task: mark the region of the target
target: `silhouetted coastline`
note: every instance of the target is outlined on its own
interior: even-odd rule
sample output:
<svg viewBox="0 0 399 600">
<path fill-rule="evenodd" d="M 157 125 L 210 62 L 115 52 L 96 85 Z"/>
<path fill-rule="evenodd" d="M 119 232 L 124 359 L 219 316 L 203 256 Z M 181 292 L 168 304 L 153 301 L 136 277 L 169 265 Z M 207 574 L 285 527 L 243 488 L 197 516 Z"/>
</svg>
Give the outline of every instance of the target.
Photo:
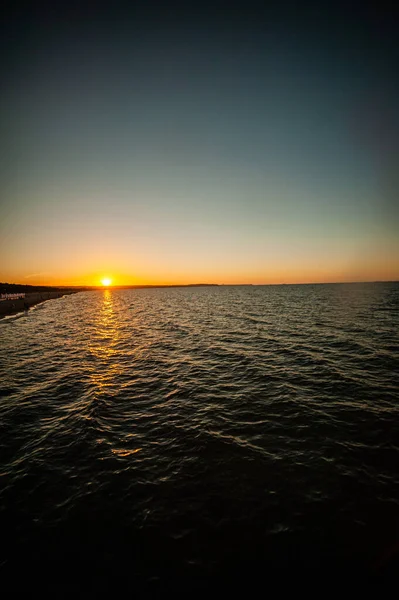
<svg viewBox="0 0 399 600">
<path fill-rule="evenodd" d="M 73 286 L 63 287 L 37 286 L 18 284 L 0 283 L 0 294 L 24 294 L 24 298 L 0 300 L 0 318 L 21 312 L 28 309 L 32 306 L 51 299 L 59 298 L 65 295 L 86 291 L 95 291 L 101 289 L 105 289 L 104 286 Z M 114 290 L 125 289 L 173 288 L 188 287 L 199 287 L 216 286 L 219 284 L 201 284 L 171 285 L 139 285 L 111 286 Z"/>
<path fill-rule="evenodd" d="M 75 291 L 67 290 L 68 291 L 33 292 L 27 293 L 22 297 L 18 299 L 8 299 L 0 301 L 0 318 L 27 310 L 34 305 L 53 299 L 59 298 L 65 295 L 76 293 Z"/>
</svg>

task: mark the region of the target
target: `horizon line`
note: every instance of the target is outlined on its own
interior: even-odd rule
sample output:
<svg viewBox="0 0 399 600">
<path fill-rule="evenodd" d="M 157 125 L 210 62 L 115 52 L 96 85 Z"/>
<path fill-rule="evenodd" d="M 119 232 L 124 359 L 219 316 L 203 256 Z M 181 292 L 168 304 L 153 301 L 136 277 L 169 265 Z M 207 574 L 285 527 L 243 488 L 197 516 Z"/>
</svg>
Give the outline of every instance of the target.
<svg viewBox="0 0 399 600">
<path fill-rule="evenodd" d="M 100 284 L 96 285 L 84 284 L 32 284 L 20 283 L 0 282 L 0 286 L 15 286 L 37 288 L 59 288 L 95 290 L 100 289 L 133 289 L 156 288 L 187 287 L 241 287 L 282 286 L 309 285 L 334 285 L 376 283 L 399 283 L 399 279 L 390 280 L 335 281 L 311 282 L 290 282 L 268 283 L 203 283 L 181 284 L 176 283 L 166 284 L 118 284 L 106 286 Z"/>
</svg>

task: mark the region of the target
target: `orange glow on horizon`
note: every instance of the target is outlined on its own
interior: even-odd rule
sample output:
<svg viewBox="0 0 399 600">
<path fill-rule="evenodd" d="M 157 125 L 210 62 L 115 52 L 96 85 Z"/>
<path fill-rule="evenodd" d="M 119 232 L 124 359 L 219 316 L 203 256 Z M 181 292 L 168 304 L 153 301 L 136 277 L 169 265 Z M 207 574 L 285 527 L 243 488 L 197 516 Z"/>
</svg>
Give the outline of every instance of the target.
<svg viewBox="0 0 399 600">
<path fill-rule="evenodd" d="M 33 265 L 16 269 L 1 269 L 0 282 L 33 285 L 90 286 L 103 288 L 113 288 L 121 286 L 142 286 L 212 284 L 227 285 L 248 284 L 259 285 L 342 282 L 357 281 L 393 281 L 399 279 L 399 261 L 394 249 L 381 247 L 377 255 L 370 251 L 357 255 L 347 256 L 342 253 L 336 256 L 297 256 L 293 254 L 268 258 L 258 257 L 250 263 L 247 259 L 237 260 L 233 263 L 226 260 L 224 256 L 215 256 L 212 264 L 198 260 L 195 256 L 185 256 L 178 260 L 169 261 L 161 255 L 136 257 L 132 260 L 133 268 L 128 258 L 121 256 L 116 259 L 105 257 L 102 268 L 90 268 L 91 256 L 79 263 L 68 256 L 68 263 Z"/>
</svg>

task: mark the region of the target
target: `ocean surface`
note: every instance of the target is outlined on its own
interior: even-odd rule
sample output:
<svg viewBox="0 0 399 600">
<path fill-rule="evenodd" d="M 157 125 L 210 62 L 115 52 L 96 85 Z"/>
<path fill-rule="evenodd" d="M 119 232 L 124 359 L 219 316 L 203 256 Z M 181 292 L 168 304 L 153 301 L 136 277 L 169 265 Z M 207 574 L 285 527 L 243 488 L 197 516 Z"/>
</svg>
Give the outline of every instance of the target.
<svg viewBox="0 0 399 600">
<path fill-rule="evenodd" d="M 0 320 L 0 577 L 18 587 L 99 591 L 120 589 L 149 597 L 159 592 L 213 590 L 220 584 L 226 593 L 262 585 L 264 594 L 270 580 L 297 582 L 301 576 L 314 583 L 321 573 L 326 585 L 348 576 L 360 582 L 374 577 L 381 581 L 398 573 L 399 535 L 399 284 L 395 283 L 219 287 L 92 291 L 48 301 L 25 313 Z"/>
</svg>

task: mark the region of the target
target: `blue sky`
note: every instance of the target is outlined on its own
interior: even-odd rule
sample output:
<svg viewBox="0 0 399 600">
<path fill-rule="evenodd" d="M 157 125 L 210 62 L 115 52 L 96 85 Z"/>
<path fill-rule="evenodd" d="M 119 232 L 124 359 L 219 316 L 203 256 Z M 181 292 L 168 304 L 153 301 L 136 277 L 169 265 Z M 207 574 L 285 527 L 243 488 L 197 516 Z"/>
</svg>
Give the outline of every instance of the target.
<svg viewBox="0 0 399 600">
<path fill-rule="evenodd" d="M 310 20 L 246 20 L 240 10 L 225 23 L 205 11 L 202 21 L 189 11 L 179 23 L 147 16 L 140 24 L 140 19 L 98 20 L 59 21 L 49 30 L 34 20 L 24 50 L 14 56 L 11 51 L 2 106 L 6 131 L 3 173 L 1 241 L 5 246 L 2 279 L 38 278 L 37 282 L 91 283 L 106 270 L 121 282 L 254 282 L 258 283 L 346 278 L 396 278 L 399 267 L 392 254 L 396 247 L 396 207 L 385 183 L 394 169 L 393 150 L 369 132 L 389 114 L 384 131 L 397 129 L 397 114 L 388 112 L 398 98 L 384 54 L 362 28 L 332 27 L 324 20 L 315 28 Z"/>
</svg>

